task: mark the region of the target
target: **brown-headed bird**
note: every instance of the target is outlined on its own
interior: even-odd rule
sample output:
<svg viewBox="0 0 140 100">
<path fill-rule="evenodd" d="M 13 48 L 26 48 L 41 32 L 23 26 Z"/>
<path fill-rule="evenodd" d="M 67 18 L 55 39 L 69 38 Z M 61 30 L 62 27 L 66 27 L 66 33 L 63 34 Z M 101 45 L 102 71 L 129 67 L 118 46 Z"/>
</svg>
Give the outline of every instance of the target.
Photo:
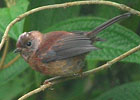
<svg viewBox="0 0 140 100">
<path fill-rule="evenodd" d="M 86 32 L 74 32 L 58 31 L 50 32 L 46 34 L 42 34 L 41 32 L 37 31 L 25 32 L 19 36 L 16 46 L 17 46 L 17 50 L 16 48 L 15 52 L 20 52 L 20 54 L 31 67 L 35 70 L 47 75 L 54 76 L 66 76 L 71 75 L 77 73 L 79 73 L 82 69 L 83 64 L 85 55 L 89 52 L 97 49 L 94 45 L 93 47 L 93 43 L 97 41 L 100 41 L 101 39 L 96 37 L 97 32 L 98 33 L 109 26 L 118 21 L 121 19 L 126 18 L 130 16 L 130 13 L 126 13 L 121 15 L 120 15 L 113 18 L 109 20 L 93 30 L 94 31 Z"/>
</svg>

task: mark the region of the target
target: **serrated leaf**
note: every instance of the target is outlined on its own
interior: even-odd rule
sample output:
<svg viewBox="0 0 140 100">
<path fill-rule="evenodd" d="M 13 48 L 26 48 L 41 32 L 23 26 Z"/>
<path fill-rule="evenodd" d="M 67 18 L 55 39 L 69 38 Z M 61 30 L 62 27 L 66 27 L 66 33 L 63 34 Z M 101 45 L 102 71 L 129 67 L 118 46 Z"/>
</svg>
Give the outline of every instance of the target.
<svg viewBox="0 0 140 100">
<path fill-rule="evenodd" d="M 21 14 L 25 12 L 27 10 L 28 4 L 29 3 L 28 0 L 23 0 L 25 1 L 19 0 L 21 1 L 16 4 L 16 5 L 9 8 L 0 8 L 0 32 L 4 33 L 5 30 L 7 26 L 10 22 Z M 9 36 L 12 37 L 12 38 L 17 40 L 18 36 L 23 32 L 24 18 L 23 20 L 15 24 L 11 29 L 9 33 Z"/>
<path fill-rule="evenodd" d="M 104 93 L 100 96 L 95 99 L 96 100 L 140 100 L 140 94 L 139 96 L 140 92 L 140 82 L 134 82 L 132 83 L 128 83 L 121 86 L 118 86 Z"/>
<path fill-rule="evenodd" d="M 130 30 L 125 28 L 125 27 L 115 24 L 108 28 L 98 34 L 98 37 L 102 37 L 100 38 L 107 40 L 103 42 L 97 42 L 96 45 L 99 49 L 100 48 L 102 49 L 91 52 L 89 56 L 88 55 L 87 59 L 97 60 L 101 60 L 103 61 L 107 60 L 110 60 L 120 55 L 134 47 L 140 44 L 140 38 L 135 33 Z M 78 18 L 69 20 L 58 24 L 46 30 L 46 32 L 51 31 L 61 30 L 72 31 L 90 31 L 104 22 L 106 21 L 100 18 L 86 17 L 84 18 Z M 137 52 L 126 58 L 121 61 L 123 61 L 127 62 L 140 63 L 139 60 L 140 56 L 140 52 Z"/>
<path fill-rule="evenodd" d="M 107 40 L 103 42 L 100 42 L 96 43 L 96 46 L 100 48 L 103 48 L 94 52 L 92 52 L 90 56 L 93 58 L 94 56 L 94 59 L 99 60 L 110 60 L 122 54 L 139 45 L 140 41 L 138 36 L 133 32 L 121 26 L 117 25 L 115 27 L 115 24 L 113 28 L 113 26 L 109 28 L 110 29 L 104 31 L 104 32 L 103 34 L 99 35 L 103 38 Z M 140 52 L 137 52 L 124 59 L 122 61 L 134 63 L 140 63 L 139 61 L 140 53 Z"/>
</svg>

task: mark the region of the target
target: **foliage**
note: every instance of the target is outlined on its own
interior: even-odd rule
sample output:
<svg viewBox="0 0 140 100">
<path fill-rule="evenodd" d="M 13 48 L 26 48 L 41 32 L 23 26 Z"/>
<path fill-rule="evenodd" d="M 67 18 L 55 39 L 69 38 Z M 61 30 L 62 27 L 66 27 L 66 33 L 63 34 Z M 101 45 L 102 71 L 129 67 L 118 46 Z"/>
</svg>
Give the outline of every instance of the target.
<svg viewBox="0 0 140 100">
<path fill-rule="evenodd" d="M 75 100 L 79 99 L 84 100 L 92 100 L 96 98 L 96 100 L 139 100 L 140 96 L 138 95 L 140 91 L 139 90 L 139 63 L 140 53 L 139 51 L 116 64 L 115 64 L 113 68 L 100 72 L 93 76 L 93 74 L 87 78 L 78 80 L 70 81 L 59 84 L 55 86 L 53 91 L 49 90 L 44 91 L 28 99 L 29 100 L 51 99 L 52 100 Z M 89 31 L 100 25 L 108 19 L 121 13 L 121 11 L 115 8 L 104 6 L 87 5 L 85 6 L 79 6 L 68 8 L 63 8 L 50 10 L 46 10 L 38 12 L 27 17 L 21 21 L 14 25 L 9 33 L 10 40 L 9 47 L 6 58 L 4 64 L 5 66 L 10 61 L 17 55 L 12 52 L 16 48 L 15 45 L 19 35 L 25 31 L 38 30 L 45 33 L 47 32 L 59 30 L 71 31 Z M 135 33 L 139 31 L 138 27 L 140 18 L 133 16 L 120 22 L 121 25 L 115 24 L 108 28 L 98 34 L 98 36 L 106 41 L 100 42 L 92 44 L 101 49 L 92 52 L 88 54 L 86 58 L 87 64 L 87 69 L 92 69 L 99 65 L 120 55 L 127 51 L 136 46 L 140 44 L 140 37 Z M 7 68 L 0 70 L 0 100 L 14 100 L 18 98 L 29 91 L 39 86 L 46 78 L 46 76 L 32 70 L 26 62 L 20 57 L 17 61 Z M 7 25 L 15 18 L 19 15 L 33 8 L 40 6 L 51 4 L 62 3 L 70 1 L 68 0 L 50 0 L 50 2 L 45 0 L 39 0 L 35 1 L 31 0 L 17 0 L 15 5 L 9 8 L 0 8 L 0 41 Z M 130 5 L 136 9 L 140 9 L 139 5 L 140 1 L 139 0 L 131 1 L 127 2 L 127 0 L 117 0 L 121 3 Z M 0 60 L 1 60 L 4 47 L 0 53 Z"/>
</svg>

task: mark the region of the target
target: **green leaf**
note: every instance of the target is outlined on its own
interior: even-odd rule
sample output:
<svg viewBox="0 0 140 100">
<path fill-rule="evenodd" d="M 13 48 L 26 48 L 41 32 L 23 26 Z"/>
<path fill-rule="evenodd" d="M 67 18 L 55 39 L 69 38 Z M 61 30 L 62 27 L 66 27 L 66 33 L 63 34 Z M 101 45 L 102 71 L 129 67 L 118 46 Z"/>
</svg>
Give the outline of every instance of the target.
<svg viewBox="0 0 140 100">
<path fill-rule="evenodd" d="M 27 10 L 28 2 L 27 0 L 20 0 L 15 4 L 17 5 L 10 7 L 12 8 L 0 8 L 0 20 L 2 20 L 0 24 L 0 38 L 1 38 L 5 30 L 5 29 L 9 23 L 19 15 L 26 11 Z M 23 59 L 24 58 L 21 58 L 19 59 L 13 64 L 7 68 L 4 69 L 0 71 L 0 86 L 4 84 L 10 80 L 11 80 L 18 75 L 27 68 L 28 65 L 27 64 Z M 24 20 L 22 20 L 22 21 L 18 23 L 13 26 L 9 33 L 9 36 L 13 38 L 13 39 L 17 39 L 20 33 L 21 34 L 23 31 Z M 14 58 L 17 55 L 12 52 L 8 52 L 8 55 L 7 53 L 5 64 L 6 64 Z M 10 42 L 14 43 L 14 41 L 12 41 Z M 12 50 L 11 47 L 10 50 Z"/>
<path fill-rule="evenodd" d="M 27 69 L 26 72 L 22 73 L 14 78 L 14 79 L 1 86 L 0 87 L 0 100 L 17 100 L 17 96 L 19 95 L 21 96 L 29 91 L 31 86 L 33 86 L 33 85 L 35 82 L 32 77 L 33 77 L 33 72 L 30 70 L 29 69 L 27 74 Z"/>
<path fill-rule="evenodd" d="M 140 92 L 140 82 L 134 82 L 132 83 L 128 83 L 121 86 L 118 86 L 104 93 L 100 96 L 95 99 L 96 100 L 140 100 L 140 94 L 139 96 Z"/>
<path fill-rule="evenodd" d="M 0 33 L 0 41 L 2 39 L 2 35 L 3 35 L 1 31 Z"/>
<path fill-rule="evenodd" d="M 84 88 L 85 88 L 85 80 L 79 80 L 77 81 L 77 80 L 75 82 L 72 80 L 72 83 L 74 83 L 71 89 L 69 89 L 69 93 L 67 91 L 64 97 L 64 95 L 62 96 L 63 98 L 60 99 L 62 100 L 63 98 L 66 98 L 67 100 L 77 100 L 77 98 L 79 98 L 82 97 L 84 95 Z M 76 99 L 75 99 L 76 98 Z"/>
<path fill-rule="evenodd" d="M 27 10 L 28 2 L 29 4 L 28 0 L 20 0 L 20 2 L 16 2 L 18 3 L 16 5 L 11 7 L 12 8 L 0 8 L 0 32 L 4 33 L 5 30 L 7 26 L 10 22 L 21 14 L 25 12 Z M 23 20 L 19 22 L 14 25 L 11 29 L 9 33 L 9 36 L 12 37 L 12 38 L 17 40 L 18 37 L 23 31 L 24 20 Z"/>
<path fill-rule="evenodd" d="M 25 26 L 25 31 L 37 30 L 42 31 L 46 29 L 46 28 L 59 22 L 67 19 L 76 17 L 79 13 L 80 9 L 79 8 L 81 7 L 77 6 L 76 7 L 64 8 L 53 9 L 45 10 L 38 12 L 33 14 L 28 17 L 27 18 Z M 51 1 L 45 0 L 37 0 L 35 3 L 34 0 L 31 0 L 28 10 L 41 6 L 55 4 L 67 2 L 74 1 L 76 0 L 49 0 Z"/>
<path fill-rule="evenodd" d="M 64 99 L 71 100 L 81 100 L 81 99 L 84 95 L 85 91 L 84 93 L 84 90 L 86 86 L 85 84 L 86 80 L 84 79 L 85 80 L 81 79 L 83 80 L 71 80 L 67 82 L 56 85 L 55 90 L 56 91 L 47 91 L 47 95 L 49 95 L 45 98 L 48 100 L 53 98 L 53 100 L 66 100 Z M 54 96 L 55 94 L 55 98 Z"/>
<path fill-rule="evenodd" d="M 23 58 L 19 58 L 17 61 L 7 68 L 4 69 L 0 71 L 0 86 L 6 83 L 11 80 L 22 72 L 26 69 L 29 68 L 27 63 L 25 62 Z M 12 52 L 11 52 L 7 54 L 5 64 L 6 64 L 13 59 L 13 58 L 17 55 Z"/>
<path fill-rule="evenodd" d="M 93 14 L 94 16 L 103 17 L 107 19 L 108 19 L 119 14 L 123 12 L 122 10 L 121 12 L 121 10 L 111 6 L 101 5 L 95 5 L 95 11 L 97 11 Z M 133 16 L 129 18 L 129 19 L 122 22 L 121 21 L 121 25 L 122 25 L 136 32 L 136 30 L 137 32 L 139 28 L 139 24 L 140 18 L 137 16 Z M 129 1 L 127 0 L 117 0 L 117 3 L 125 4 L 126 5 L 130 7 L 138 10 L 138 11 L 140 10 L 140 6 L 139 5 L 140 1 L 139 0 L 135 0 L 135 2 L 134 2 L 130 0 Z M 116 2 L 116 0 L 109 0 L 115 2 Z M 132 24 L 133 21 L 133 26 Z"/>
<path fill-rule="evenodd" d="M 130 30 L 125 28 L 125 27 L 115 24 L 108 28 L 98 34 L 98 38 L 99 37 L 106 40 L 103 42 L 98 42 L 95 44 L 98 48 L 102 48 L 101 49 L 91 52 L 90 55 L 87 56 L 87 59 L 94 60 L 99 60 L 101 61 L 110 60 L 120 55 L 134 47 L 140 44 L 140 38 L 135 33 Z M 59 30 L 74 31 L 90 31 L 94 29 L 94 28 L 98 26 L 102 23 L 106 21 L 100 18 L 82 17 L 84 18 L 78 18 L 69 20 L 58 24 L 53 26 L 53 27 L 47 29 L 46 32 L 51 31 Z M 127 62 L 140 63 L 139 60 L 140 56 L 140 52 L 137 52 L 126 58 L 121 61 L 123 61 Z"/>
</svg>

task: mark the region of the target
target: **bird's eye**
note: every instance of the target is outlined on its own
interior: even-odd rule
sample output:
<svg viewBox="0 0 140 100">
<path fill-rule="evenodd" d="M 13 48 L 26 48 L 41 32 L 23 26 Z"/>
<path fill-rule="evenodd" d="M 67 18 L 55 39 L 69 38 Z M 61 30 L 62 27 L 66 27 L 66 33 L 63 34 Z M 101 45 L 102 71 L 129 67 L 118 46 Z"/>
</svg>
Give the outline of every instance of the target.
<svg viewBox="0 0 140 100">
<path fill-rule="evenodd" d="M 26 46 L 27 44 L 27 46 L 31 46 L 32 43 L 31 42 L 27 42 Z"/>
</svg>

